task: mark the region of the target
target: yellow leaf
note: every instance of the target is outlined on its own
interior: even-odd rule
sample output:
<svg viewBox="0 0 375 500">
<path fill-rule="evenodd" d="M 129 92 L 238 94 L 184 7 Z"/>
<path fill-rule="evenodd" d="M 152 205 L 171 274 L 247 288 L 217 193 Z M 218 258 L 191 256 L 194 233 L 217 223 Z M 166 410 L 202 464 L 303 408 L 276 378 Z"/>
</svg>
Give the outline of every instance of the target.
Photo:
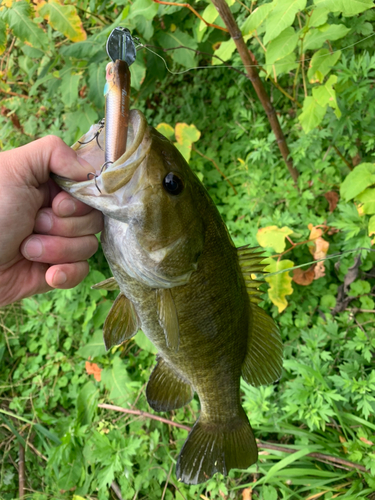
<svg viewBox="0 0 375 500">
<path fill-rule="evenodd" d="M 174 136 L 174 129 L 169 125 L 168 124 L 163 122 L 157 125 L 156 130 L 170 140 L 172 140 Z"/>
<path fill-rule="evenodd" d="M 283 228 L 279 228 L 276 226 L 269 226 L 264 228 L 259 229 L 256 237 L 258 242 L 263 248 L 270 247 L 274 249 L 278 253 L 282 253 L 285 249 L 285 238 L 293 233 L 293 230 L 285 226 Z"/>
<path fill-rule="evenodd" d="M 72 5 L 66 5 L 58 0 L 48 0 L 48 2 L 41 1 L 39 0 L 37 8 L 40 15 L 43 16 L 54 29 L 59 31 L 65 35 L 68 39 L 74 42 L 77 42 L 86 40 L 87 36 L 82 24 L 81 20 L 77 13 L 76 8 Z"/>
<path fill-rule="evenodd" d="M 285 296 L 293 294 L 292 282 L 292 278 L 287 271 L 286 271 L 279 274 L 264 278 L 270 285 L 268 292 L 269 297 L 273 304 L 277 306 L 280 313 L 287 307 L 288 303 Z M 294 266 L 293 262 L 289 260 L 285 260 L 277 261 L 271 258 L 263 260 L 269 263 L 264 270 L 270 273 L 274 273 L 285 270 Z"/>
<path fill-rule="evenodd" d="M 177 123 L 175 129 L 175 135 L 177 142 L 175 145 L 179 150 L 184 157 L 187 162 L 189 161 L 191 153 L 192 143 L 197 141 L 200 137 L 201 133 L 193 124 L 189 126 L 185 123 Z"/>
</svg>

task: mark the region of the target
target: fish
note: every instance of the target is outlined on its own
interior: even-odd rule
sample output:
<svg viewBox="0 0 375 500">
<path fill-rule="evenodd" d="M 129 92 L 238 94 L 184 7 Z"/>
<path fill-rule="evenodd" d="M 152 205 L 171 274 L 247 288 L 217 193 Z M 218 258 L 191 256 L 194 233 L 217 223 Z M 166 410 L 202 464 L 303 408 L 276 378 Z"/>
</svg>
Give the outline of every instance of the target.
<svg viewBox="0 0 375 500">
<path fill-rule="evenodd" d="M 77 182 L 54 176 L 57 183 L 74 197 L 104 213 L 104 229 L 101 236 L 102 248 L 114 276 L 93 287 L 109 290 L 120 289 L 104 324 L 104 342 L 107 349 L 125 342 L 141 330 L 157 348 L 157 359 L 146 388 L 147 401 L 153 410 L 160 412 L 175 410 L 188 404 L 197 393 L 200 403 L 200 413 L 179 454 L 176 466 L 176 479 L 187 484 L 200 484 L 218 472 L 227 475 L 230 469 L 246 469 L 257 461 L 258 455 L 256 440 L 247 416 L 241 405 L 240 378 L 255 386 L 273 383 L 280 378 L 282 367 L 282 343 L 278 329 L 272 318 L 258 305 L 260 301 L 259 281 L 255 277 L 264 270 L 263 255 L 257 248 L 235 247 L 224 222 L 204 186 L 172 143 L 148 124 L 141 111 L 131 110 L 129 115 L 128 146 L 126 152 L 95 179 Z M 99 165 L 103 154 L 94 141 L 90 147 L 78 142 L 73 147 L 82 158 L 93 156 L 93 149 L 97 148 Z"/>
</svg>

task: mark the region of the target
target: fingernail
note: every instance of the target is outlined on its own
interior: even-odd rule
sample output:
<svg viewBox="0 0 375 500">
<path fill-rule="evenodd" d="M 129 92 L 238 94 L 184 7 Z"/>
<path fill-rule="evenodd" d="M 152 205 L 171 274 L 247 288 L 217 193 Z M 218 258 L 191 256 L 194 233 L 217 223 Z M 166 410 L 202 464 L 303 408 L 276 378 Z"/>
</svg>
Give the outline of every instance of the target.
<svg viewBox="0 0 375 500">
<path fill-rule="evenodd" d="M 53 280 L 53 285 L 56 286 L 60 286 L 64 284 L 67 280 L 67 276 L 64 271 L 58 270 L 57 270 L 54 275 Z"/>
<path fill-rule="evenodd" d="M 34 228 L 36 232 L 48 233 L 51 230 L 53 221 L 52 222 L 52 218 L 49 213 L 45 212 L 41 212 L 37 217 L 35 223 L 35 228 Z"/>
<path fill-rule="evenodd" d="M 43 251 L 43 245 L 40 239 L 38 238 L 30 238 L 32 239 L 28 240 L 25 246 L 23 251 L 26 257 L 30 259 L 38 258 L 42 255 Z"/>
<path fill-rule="evenodd" d="M 65 217 L 71 216 L 75 213 L 76 209 L 76 203 L 71 199 L 64 199 L 59 203 L 58 207 L 58 211 L 60 216 Z"/>
</svg>

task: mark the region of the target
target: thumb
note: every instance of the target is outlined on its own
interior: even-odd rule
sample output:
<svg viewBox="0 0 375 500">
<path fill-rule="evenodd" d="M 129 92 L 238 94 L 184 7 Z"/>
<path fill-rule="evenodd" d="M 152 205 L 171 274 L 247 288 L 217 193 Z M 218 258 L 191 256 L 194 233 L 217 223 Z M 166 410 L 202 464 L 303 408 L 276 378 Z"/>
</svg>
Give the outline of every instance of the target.
<svg viewBox="0 0 375 500">
<path fill-rule="evenodd" d="M 50 135 L 21 147 L 3 153 L 6 167 L 10 170 L 12 174 L 24 184 L 38 187 L 48 181 L 50 172 L 79 181 L 86 180 L 88 174 L 92 169 L 91 165 L 86 161 L 78 157 L 75 151 L 65 144 L 63 140 L 56 136 Z"/>
</svg>

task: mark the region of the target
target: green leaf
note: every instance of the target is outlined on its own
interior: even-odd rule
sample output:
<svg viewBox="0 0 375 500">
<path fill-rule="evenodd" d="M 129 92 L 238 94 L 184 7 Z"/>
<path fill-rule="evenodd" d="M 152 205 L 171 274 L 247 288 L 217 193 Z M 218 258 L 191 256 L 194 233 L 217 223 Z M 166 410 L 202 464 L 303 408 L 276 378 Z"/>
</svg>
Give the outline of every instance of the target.
<svg viewBox="0 0 375 500">
<path fill-rule="evenodd" d="M 201 15 L 203 19 L 207 22 L 211 24 L 214 23 L 218 16 L 219 15 L 213 3 L 209 3 Z M 202 21 L 200 21 L 198 29 L 199 31 L 203 31 L 208 26 Z"/>
<path fill-rule="evenodd" d="M 327 40 L 332 41 L 342 38 L 348 34 L 351 29 L 342 24 L 334 24 L 330 25 L 326 24 L 316 29 L 309 31 L 306 36 L 304 42 L 304 50 L 319 49 Z"/>
<path fill-rule="evenodd" d="M 362 209 L 365 214 L 375 214 L 375 189 L 373 188 L 368 188 L 357 196 L 356 199 L 360 201 L 363 205 Z"/>
<path fill-rule="evenodd" d="M 103 369 L 101 373 L 101 381 L 109 392 L 108 398 L 115 404 L 118 405 L 126 404 L 131 398 L 133 392 L 130 386 L 131 380 L 126 369 L 126 366 L 120 357 L 116 356 L 113 360 L 112 366 L 108 368 Z"/>
<path fill-rule="evenodd" d="M 278 0 L 275 7 L 267 18 L 266 25 L 266 33 L 262 42 L 266 45 L 269 42 L 277 37 L 280 33 L 293 24 L 296 13 L 306 8 L 306 0 Z"/>
<path fill-rule="evenodd" d="M 321 107 L 313 97 L 307 96 L 304 101 L 302 113 L 300 114 L 298 118 L 302 126 L 305 133 L 308 133 L 319 125 L 323 119 L 326 112 L 326 107 Z"/>
<path fill-rule="evenodd" d="M 364 11 L 373 7 L 373 0 L 313 0 L 316 5 L 322 6 L 328 9 L 332 12 L 342 12 L 344 16 L 349 17 L 356 15 Z"/>
<path fill-rule="evenodd" d="M 97 410 L 97 405 L 99 390 L 95 383 L 89 380 L 82 388 L 78 394 L 76 402 L 77 414 L 77 422 L 81 425 L 89 425 L 92 421 L 95 414 Z"/>
<path fill-rule="evenodd" d="M 96 54 L 101 51 L 105 54 L 105 48 L 102 41 L 94 40 L 92 36 L 90 39 L 65 46 L 61 47 L 60 52 L 63 56 L 68 57 L 73 57 L 79 59 L 84 59 L 86 60 L 92 57 Z"/>
<path fill-rule="evenodd" d="M 363 163 L 355 167 L 353 171 L 349 173 L 341 185 L 340 190 L 340 194 L 342 198 L 346 201 L 350 200 L 357 196 L 368 187 L 375 184 L 375 163 Z"/>
<path fill-rule="evenodd" d="M 87 36 L 82 24 L 81 20 L 77 13 L 76 8 L 72 5 L 61 4 L 58 0 L 49 0 L 37 9 L 41 16 L 45 18 L 52 27 L 66 36 L 70 40 L 74 42 L 80 42 L 86 39 Z"/>
<path fill-rule="evenodd" d="M 154 18 L 158 11 L 159 5 L 151 0 L 137 0 L 131 5 L 129 14 L 127 19 L 131 19 L 137 16 L 141 16 L 144 19 L 150 21 Z"/>
<path fill-rule="evenodd" d="M 215 50 L 214 55 L 225 61 L 229 60 L 232 56 L 233 52 L 235 51 L 236 47 L 235 43 L 233 39 L 229 40 L 221 43 L 219 49 Z M 223 63 L 219 59 L 215 58 L 212 59 L 212 64 L 218 65 Z"/>
<path fill-rule="evenodd" d="M 174 130 L 171 126 L 166 123 L 161 123 L 157 125 L 156 130 L 162 134 L 164 136 L 170 140 L 173 140 L 174 136 Z"/>
<path fill-rule="evenodd" d="M 13 3 L 11 8 L 6 9 L 3 15 L 3 19 L 8 23 L 14 34 L 18 38 L 22 41 L 26 41 L 36 48 L 46 48 L 48 44 L 48 38 L 45 32 L 31 20 L 32 11 L 30 5 L 23 0 L 20 1 Z"/>
<path fill-rule="evenodd" d="M 288 27 L 269 43 L 266 54 L 266 65 L 271 64 L 270 65 L 292 53 L 297 45 L 299 37 L 295 31 L 293 27 Z"/>
<path fill-rule="evenodd" d="M 271 65 L 266 68 L 269 75 L 278 77 L 279 75 L 287 73 L 298 67 L 298 63 L 296 59 L 295 53 L 294 52 L 279 60 L 272 65 Z"/>
<path fill-rule="evenodd" d="M 371 236 L 374 234 L 375 234 L 375 215 L 374 215 L 370 218 L 368 226 L 368 235 Z"/>
<path fill-rule="evenodd" d="M 138 332 L 135 337 L 135 342 L 139 347 L 147 352 L 154 354 L 158 352 L 156 347 L 154 345 L 146 336 L 142 331 L 138 331 Z"/>
<path fill-rule="evenodd" d="M 7 38 L 6 33 L 6 25 L 2 19 L 0 19 L 0 55 L 3 53 L 6 47 L 6 42 Z"/>
<path fill-rule="evenodd" d="M 248 35 L 252 35 L 264 22 L 275 7 L 275 2 L 271 2 L 262 5 L 256 8 L 245 21 L 241 27 L 241 31 L 244 36 Z"/>
<path fill-rule="evenodd" d="M 193 49 L 197 49 L 197 42 L 190 36 L 186 33 L 178 29 L 175 30 L 177 31 L 171 32 L 162 33 L 158 35 L 158 40 L 162 47 L 168 49 L 181 46 L 186 47 Z M 172 58 L 178 63 L 188 68 L 196 67 L 196 62 L 195 55 L 194 51 L 182 48 L 177 50 L 172 51 Z"/>
<path fill-rule="evenodd" d="M 72 106 L 76 102 L 78 101 L 78 91 L 79 81 L 82 75 L 78 74 L 74 74 L 69 72 L 63 76 L 61 90 L 62 88 L 62 100 L 64 104 L 68 107 Z"/>
<path fill-rule="evenodd" d="M 130 66 L 131 80 L 131 85 L 134 89 L 139 90 L 145 78 L 146 72 L 146 68 L 142 60 L 136 59 L 134 63 Z"/>
<path fill-rule="evenodd" d="M 337 76 L 331 75 L 326 84 L 318 87 L 314 87 L 312 92 L 314 98 L 319 105 L 323 107 L 328 105 L 334 109 L 336 114 L 337 118 L 340 118 L 341 112 L 337 105 L 336 94 L 335 90 L 333 89 L 333 85 L 337 83 Z"/>
<path fill-rule="evenodd" d="M 318 81 L 321 83 L 323 82 L 324 78 L 329 72 L 333 66 L 334 66 L 341 56 L 341 51 L 334 52 L 332 55 L 328 49 L 323 48 L 316 52 L 313 56 L 310 62 L 310 67 L 307 74 L 310 82 L 311 83 Z"/>
<path fill-rule="evenodd" d="M 318 27 L 326 23 L 328 18 L 329 10 L 329 9 L 322 7 L 313 10 L 312 14 L 309 21 L 309 28 Z"/>
<path fill-rule="evenodd" d="M 103 64 L 99 64 L 95 63 L 90 65 L 88 69 L 89 73 L 89 90 L 88 97 L 91 102 L 100 109 L 104 109 L 105 100 L 103 91 L 106 82 L 105 73 L 105 68 L 107 63 L 106 60 Z"/>
<path fill-rule="evenodd" d="M 265 279 L 270 285 L 268 292 L 269 297 L 273 304 L 277 306 L 279 313 L 280 313 L 287 307 L 288 303 L 285 296 L 293 294 L 292 282 L 292 278 L 289 274 L 289 272 L 284 272 L 282 273 L 268 277 L 266 275 Z M 277 261 L 271 258 L 263 260 L 269 263 L 265 269 L 268 272 L 273 273 L 285 270 L 294 266 L 293 262 L 289 260 L 285 260 Z"/>
<path fill-rule="evenodd" d="M 200 137 L 201 133 L 195 126 L 194 124 L 190 125 L 190 126 L 185 123 L 177 123 L 175 129 L 175 136 L 177 141 L 175 145 L 187 162 L 190 160 L 191 153 L 192 147 L 192 143 L 197 141 Z"/>
<path fill-rule="evenodd" d="M 104 355 L 106 352 L 103 339 L 103 334 L 101 330 L 96 330 L 91 339 L 87 344 L 83 346 L 78 349 L 77 354 L 85 359 L 98 357 Z"/>
<path fill-rule="evenodd" d="M 287 236 L 293 234 L 293 230 L 285 226 L 283 228 L 279 228 L 276 226 L 269 226 L 264 228 L 259 229 L 257 233 L 256 238 L 259 244 L 264 248 L 272 248 L 278 253 L 282 253 L 285 249 L 286 244 L 285 240 Z"/>
</svg>

